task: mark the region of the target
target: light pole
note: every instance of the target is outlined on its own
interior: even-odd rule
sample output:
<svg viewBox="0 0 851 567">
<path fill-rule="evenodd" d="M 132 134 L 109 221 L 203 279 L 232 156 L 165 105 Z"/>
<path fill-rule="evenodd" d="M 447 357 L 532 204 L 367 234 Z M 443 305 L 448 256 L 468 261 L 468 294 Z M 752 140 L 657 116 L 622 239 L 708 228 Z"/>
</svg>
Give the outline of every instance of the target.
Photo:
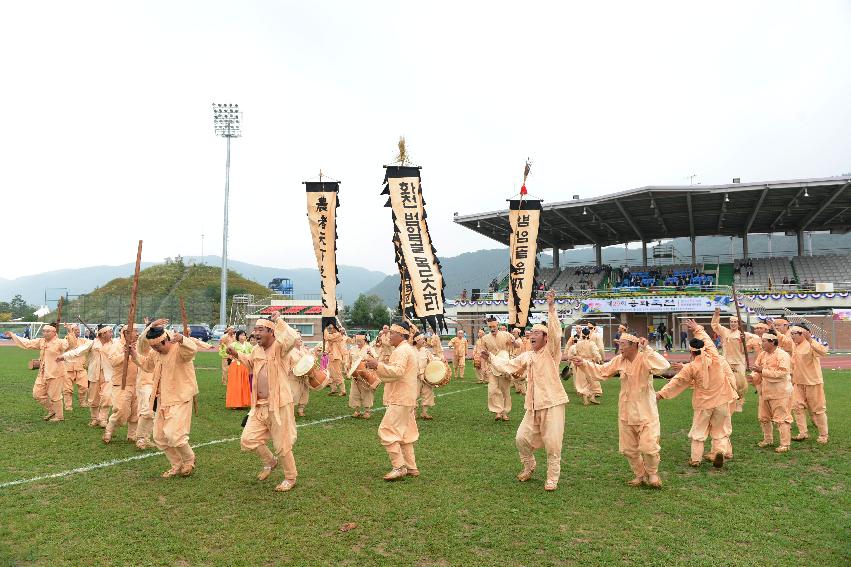
<svg viewBox="0 0 851 567">
<path fill-rule="evenodd" d="M 224 200 L 224 210 L 222 256 L 220 307 L 220 319 L 219 324 L 226 325 L 227 279 L 227 255 L 228 233 L 229 191 L 230 154 L 231 138 L 241 137 L 241 113 L 237 104 L 222 104 L 212 103 L 215 134 L 226 138 L 227 142 L 226 173 Z"/>
</svg>

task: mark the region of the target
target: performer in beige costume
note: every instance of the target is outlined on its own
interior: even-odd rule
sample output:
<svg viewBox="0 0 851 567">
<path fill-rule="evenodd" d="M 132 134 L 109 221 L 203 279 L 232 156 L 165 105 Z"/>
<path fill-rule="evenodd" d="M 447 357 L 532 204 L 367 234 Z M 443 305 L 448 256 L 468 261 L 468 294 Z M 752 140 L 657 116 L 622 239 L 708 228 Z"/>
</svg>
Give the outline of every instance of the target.
<svg viewBox="0 0 851 567">
<path fill-rule="evenodd" d="M 792 340 L 789 321 L 783 318 L 779 318 L 770 320 L 772 332 L 778 339 L 778 345 L 784 350 L 791 355 L 794 349 L 794 341 Z"/>
<path fill-rule="evenodd" d="M 428 412 L 428 408 L 435 406 L 435 398 L 433 388 L 425 379 L 424 373 L 427 365 L 431 360 L 438 359 L 431 349 L 426 346 L 426 337 L 422 334 L 416 334 L 414 338 L 414 346 L 417 352 L 418 376 L 418 393 L 417 397 L 421 410 L 419 417 L 426 420 L 431 420 L 434 418 Z"/>
<path fill-rule="evenodd" d="M 251 409 L 241 437 L 241 447 L 243 451 L 255 451 L 264 465 L 257 478 L 262 481 L 270 476 L 272 470 L 280 464 L 284 474 L 284 480 L 274 488 L 278 492 L 290 491 L 296 485 L 297 471 L 292 449 L 297 439 L 297 432 L 293 407 L 293 399 L 287 379 L 290 361 L 289 354 L 299 335 L 282 319 L 274 313 L 271 320 L 258 318 L 253 332 L 258 338 L 258 345 L 248 356 L 231 349 L 230 353 L 253 372 L 254 385 L 251 394 Z M 275 450 L 274 455 L 269 449 L 266 442 L 271 439 Z"/>
<path fill-rule="evenodd" d="M 588 366 L 576 366 L 573 374 L 575 390 L 583 399 L 583 405 L 595 404 L 599 405 L 598 396 L 602 394 L 602 389 L 598 381 L 594 379 Z M 584 360 L 601 364 L 603 360 L 602 355 L 596 344 L 591 338 L 591 329 L 583 328 L 580 333 L 580 338 L 577 342 L 574 337 L 569 338 L 566 348 L 570 357 L 569 349 L 575 342 L 575 351 L 571 354 Z"/>
<path fill-rule="evenodd" d="M 774 450 L 779 453 L 788 452 L 791 442 L 791 407 L 792 403 L 791 358 L 787 352 L 778 346 L 779 342 L 777 335 L 767 332 L 762 335 L 762 352 L 757 358 L 750 380 L 758 387 L 759 393 L 758 419 L 763 433 L 763 440 L 758 443 L 759 448 L 773 445 L 774 439 L 772 423 L 776 425 L 780 436 L 780 445 Z"/>
<path fill-rule="evenodd" d="M 474 371 L 477 379 L 477 383 L 487 383 L 487 377 L 485 373 L 487 362 L 480 357 L 481 353 L 484 349 L 484 344 L 482 340 L 486 333 L 480 328 L 477 333 L 477 341 L 473 348 Z M 475 364 L 477 361 L 479 365 L 479 368 L 475 368 Z"/>
<path fill-rule="evenodd" d="M 63 389 L 64 407 L 64 411 L 73 411 L 73 390 L 75 384 L 77 387 L 77 394 L 80 407 L 88 407 L 88 401 L 87 397 L 88 387 L 88 378 L 83 364 L 85 357 L 81 355 L 71 358 L 65 358 L 65 364 L 66 376 Z M 91 342 L 91 340 L 79 336 L 79 329 L 76 325 L 69 328 L 68 333 L 73 333 L 77 341 L 78 346 L 82 346 Z"/>
<path fill-rule="evenodd" d="M 492 371 L 492 364 L 488 364 L 483 370 L 483 374 L 487 377 L 488 385 L 488 410 L 494 414 L 496 421 L 509 421 L 508 415 L 511 410 L 512 404 L 510 389 L 511 385 L 511 375 L 505 375 L 495 376 Z M 483 344 L 483 352 L 487 352 L 491 355 L 495 355 L 503 350 L 510 352 L 514 348 L 515 340 L 511 334 L 505 331 L 498 330 L 498 325 L 496 319 L 492 317 L 488 321 L 489 333 L 479 341 Z"/>
<path fill-rule="evenodd" d="M 124 389 L 122 389 L 122 381 L 125 353 L 129 354 L 138 339 L 134 330 L 129 331 L 126 325 L 122 327 L 119 348 L 115 349 L 110 359 L 114 371 L 112 383 L 111 398 L 112 412 L 109 417 L 102 439 L 106 443 L 110 443 L 116 428 L 127 424 L 127 441 L 137 443 L 138 415 L 138 402 L 137 385 L 139 377 L 139 368 L 135 361 L 128 359 L 127 372 Z"/>
<path fill-rule="evenodd" d="M 452 377 L 460 379 L 464 377 L 466 369 L 466 359 L 468 348 L 468 343 L 463 330 L 458 330 L 456 336 L 450 340 L 448 344 L 453 349 L 452 373 Z"/>
<path fill-rule="evenodd" d="M 390 336 L 389 326 L 385 325 L 384 326 L 375 341 L 375 348 L 379 354 L 378 358 L 381 362 L 385 362 L 389 361 L 390 356 L 394 350 L 389 338 Z"/>
<path fill-rule="evenodd" d="M 33 397 L 47 412 L 43 419 L 52 423 L 64 421 L 63 390 L 66 375 L 65 362 L 57 360 L 64 352 L 77 346 L 76 336 L 70 332 L 70 325 L 65 324 L 67 335 L 65 339 L 59 339 L 56 327 L 52 325 L 44 325 L 41 331 L 42 337 L 35 339 L 24 339 L 8 331 L 4 335 L 21 348 L 40 351 L 40 363 L 38 373 L 32 391 Z"/>
<path fill-rule="evenodd" d="M 390 326 L 389 340 L 394 349 L 388 363 L 384 363 L 372 358 L 367 359 L 367 367 L 376 371 L 384 384 L 383 404 L 387 407 L 378 430 L 379 438 L 390 458 L 392 470 L 382 477 L 388 481 L 398 480 L 408 476 L 419 476 L 413 444 L 419 439 L 419 433 L 414 415 L 417 393 L 418 354 L 408 341 L 411 331 L 407 323 Z"/>
<path fill-rule="evenodd" d="M 349 375 L 352 379 L 349 394 L 349 406 L 355 410 L 352 416 L 356 418 L 361 417 L 365 419 L 370 419 L 372 408 L 374 404 L 374 392 L 363 379 L 351 377 L 356 368 L 349 368 Z M 357 335 L 354 337 L 355 341 L 356 350 L 353 356 L 357 359 L 365 360 L 370 357 L 374 358 L 378 356 L 374 348 L 367 344 L 365 335 Z"/>
<path fill-rule="evenodd" d="M 705 441 L 708 435 L 712 439 L 710 452 L 715 468 L 723 467 L 725 454 L 730 453 L 729 440 L 732 430 L 730 415 L 730 402 L 737 398 L 735 377 L 728 363 L 722 359 L 711 339 L 702 327 L 692 320 L 687 320 L 686 324 L 695 337 L 690 341 L 691 361 L 683 366 L 678 372 L 657 394 L 657 400 L 673 398 L 689 388 L 693 389 L 692 399 L 693 415 L 692 427 L 688 435 L 691 440 L 691 450 L 689 465 L 696 467 L 702 463 Z"/>
<path fill-rule="evenodd" d="M 738 399 L 733 402 L 733 411 L 741 413 L 747 390 L 747 381 L 745 376 L 746 366 L 745 356 L 741 334 L 740 323 L 737 317 L 730 317 L 730 329 L 720 325 L 720 309 L 716 307 L 711 322 L 712 330 L 721 337 L 723 351 L 723 355 L 733 371 L 736 381 L 736 387 Z M 756 335 L 745 332 L 745 343 Z"/>
<path fill-rule="evenodd" d="M 311 354 L 309 349 L 305 347 L 300 334 L 294 344 L 288 356 L 289 360 L 287 379 L 292 396 L 294 405 L 297 407 L 297 415 L 302 418 L 305 414 L 304 411 L 309 401 L 309 375 L 300 376 L 296 376 L 292 370 L 302 357 L 306 356 Z"/>
<path fill-rule="evenodd" d="M 329 357 L 329 363 L 328 370 L 331 380 L 330 390 L 328 395 L 333 395 L 346 396 L 346 389 L 343 377 L 343 365 L 345 353 L 345 347 L 346 335 L 337 329 L 335 325 L 331 324 L 324 329 L 324 339 L 326 351 Z"/>
<path fill-rule="evenodd" d="M 521 338 L 521 330 L 518 328 L 513 328 L 511 332 L 515 342 L 509 353 L 511 358 L 515 358 L 527 350 L 528 340 L 525 336 Z M 525 374 L 522 372 L 511 374 L 511 384 L 517 394 L 526 395 L 526 385 Z"/>
<path fill-rule="evenodd" d="M 194 341 L 185 339 L 182 334 L 171 332 L 152 324 L 147 326 L 138 340 L 137 347 L 131 349 L 131 355 L 140 368 L 153 374 L 152 396 L 156 401 L 157 406 L 153 426 L 153 441 L 165 454 L 172 467 L 161 475 L 164 479 L 178 475 L 191 476 L 196 465 L 195 455 L 189 444 L 189 438 L 191 427 L 193 399 L 198 393 L 194 362 L 197 346 Z"/>
<path fill-rule="evenodd" d="M 228 326 L 224 334 L 220 340 L 220 347 L 223 346 L 225 350 L 236 340 L 235 335 L 235 328 L 231 326 Z M 223 358 L 221 363 L 222 377 L 222 385 L 226 385 L 228 377 L 228 358 Z"/>
<path fill-rule="evenodd" d="M 666 370 L 670 365 L 667 360 L 649 346 L 646 339 L 623 333 L 619 340 L 619 354 L 607 363 L 600 365 L 576 358 L 572 361 L 578 366 L 589 365 L 594 379 L 602 380 L 620 373 L 621 385 L 619 399 L 619 450 L 626 457 L 635 476 L 628 484 L 635 487 L 644 484 L 654 488 L 660 488 L 662 483 L 658 475 L 658 468 L 660 460 L 660 424 L 652 376 Z"/>
<path fill-rule="evenodd" d="M 525 372 L 528 388 L 524 403 L 525 413 L 516 435 L 516 443 L 523 469 L 516 477 L 522 482 L 529 481 L 536 467 L 534 451 L 543 447 L 547 456 L 547 480 L 544 487 L 547 491 L 556 490 L 558 486 L 565 419 L 565 407 L 569 400 L 560 379 L 559 369 L 561 358 L 561 346 L 562 330 L 555 307 L 555 293 L 551 291 L 546 295 L 549 309 L 547 326 L 535 324 L 530 333 L 531 349 L 502 365 L 496 358 L 490 362 L 500 371 L 510 373 L 521 371 Z M 485 358 L 489 357 L 489 353 L 482 353 Z"/>
<path fill-rule="evenodd" d="M 76 349 L 69 354 L 73 357 L 88 353 L 88 379 L 89 383 L 88 398 L 91 419 L 89 426 L 106 428 L 112 403 L 112 382 L 115 371 L 113 363 L 118 357 L 123 356 L 123 351 L 119 342 L 113 340 L 111 327 L 104 326 L 97 328 L 97 338 L 90 343 Z"/>
<path fill-rule="evenodd" d="M 792 410 L 799 433 L 792 439 L 799 442 L 808 438 L 807 410 L 819 432 L 817 443 L 824 444 L 828 442 L 828 427 L 822 370 L 819 358 L 828 354 L 828 348 L 812 338 L 809 330 L 803 324 L 791 327 L 791 335 L 794 346 L 792 356 L 792 381 L 793 385 Z"/>
</svg>

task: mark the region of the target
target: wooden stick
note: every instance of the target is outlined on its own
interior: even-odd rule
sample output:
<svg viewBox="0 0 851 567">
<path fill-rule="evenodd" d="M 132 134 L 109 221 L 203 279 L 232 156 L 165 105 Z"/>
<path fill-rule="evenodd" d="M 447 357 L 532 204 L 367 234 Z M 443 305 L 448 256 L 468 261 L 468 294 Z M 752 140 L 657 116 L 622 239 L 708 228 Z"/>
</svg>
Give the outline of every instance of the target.
<svg viewBox="0 0 851 567">
<path fill-rule="evenodd" d="M 184 337 L 191 340 L 191 330 L 188 322 L 188 318 L 184 299 L 180 296 L 179 301 L 180 306 Z M 196 414 L 198 413 L 198 397 L 196 394 L 193 398 L 193 413 Z"/>
<path fill-rule="evenodd" d="M 56 327 L 57 325 L 57 334 L 59 330 L 59 328 L 58 328 L 61 323 L 62 310 L 64 297 L 62 296 L 61 295 L 58 301 L 57 312 Z"/>
<path fill-rule="evenodd" d="M 746 365 L 746 371 L 749 372 L 751 371 L 749 360 L 745 335 L 744 323 L 741 317 L 740 310 L 738 303 L 735 285 L 733 282 L 732 289 L 733 299 L 739 324 L 740 337 L 743 349 Z"/>
<path fill-rule="evenodd" d="M 131 297 L 128 318 L 127 327 L 128 333 L 126 337 L 129 347 L 129 338 L 135 334 L 135 324 L 137 301 L 137 296 L 141 262 L 141 258 L 143 241 L 139 240 L 138 245 L 134 276 L 131 291 Z M 121 387 L 122 392 L 126 386 L 126 377 L 129 365 L 129 352 L 125 352 L 123 364 Z"/>
<path fill-rule="evenodd" d="M 77 320 L 82 324 L 84 325 L 84 326 L 91 335 L 95 337 L 97 336 L 95 331 L 88 325 L 82 320 L 80 316 L 77 316 Z"/>
<path fill-rule="evenodd" d="M 184 336 L 191 337 L 191 330 L 189 326 L 187 313 L 184 300 L 181 296 L 179 299 L 183 328 L 183 332 Z"/>
</svg>

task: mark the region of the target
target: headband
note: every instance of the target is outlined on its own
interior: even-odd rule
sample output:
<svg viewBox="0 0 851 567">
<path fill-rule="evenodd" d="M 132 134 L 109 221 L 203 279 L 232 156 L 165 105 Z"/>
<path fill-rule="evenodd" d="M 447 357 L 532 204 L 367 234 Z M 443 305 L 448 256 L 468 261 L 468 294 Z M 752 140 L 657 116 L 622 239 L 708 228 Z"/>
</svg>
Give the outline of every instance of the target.
<svg viewBox="0 0 851 567">
<path fill-rule="evenodd" d="M 410 331 L 399 325 L 395 324 L 394 324 L 390 326 L 390 331 L 395 332 L 407 337 L 410 333 Z"/>
<path fill-rule="evenodd" d="M 354 338 L 355 340 L 359 339 L 362 340 L 366 340 L 366 336 L 364 335 L 358 334 L 360 335 L 355 335 Z"/>
<path fill-rule="evenodd" d="M 804 332 L 805 330 L 805 329 L 796 325 L 794 327 L 793 325 L 790 329 L 791 332 Z"/>
<path fill-rule="evenodd" d="M 733 321 L 739 322 L 739 318 L 736 316 L 731 316 L 729 320 L 732 322 Z"/>
<path fill-rule="evenodd" d="M 533 325 L 531 330 L 534 331 L 539 331 L 544 333 L 548 333 L 548 328 L 544 325 L 540 323 Z"/>
<path fill-rule="evenodd" d="M 774 323 L 779 324 L 783 324 L 788 325 L 789 323 L 789 321 L 785 319 L 781 318 L 777 318 L 779 319 L 774 319 Z"/>
<path fill-rule="evenodd" d="M 271 330 L 275 330 L 275 324 L 273 323 L 269 320 L 260 318 L 255 322 L 255 326 L 259 326 L 271 329 Z"/>
<path fill-rule="evenodd" d="M 426 337 L 422 334 L 419 334 L 414 337 L 414 342 L 418 342 L 425 341 Z"/>
<path fill-rule="evenodd" d="M 754 329 L 762 328 L 767 329 L 769 329 L 769 327 L 767 324 L 763 323 L 759 322 L 761 323 L 757 323 L 754 325 Z"/>
<path fill-rule="evenodd" d="M 627 333 L 622 333 L 620 337 L 620 340 L 625 340 L 630 342 L 639 343 L 640 341 L 639 337 L 637 337 L 631 334 Z"/>
<path fill-rule="evenodd" d="M 151 339 L 147 339 L 148 343 L 152 346 L 157 345 L 163 343 L 172 338 L 171 332 L 166 330 L 163 334 L 155 338 Z"/>
<path fill-rule="evenodd" d="M 112 329 L 109 327 L 100 327 L 102 328 L 98 329 L 96 334 L 99 335 L 107 331 L 109 331 Z"/>
<path fill-rule="evenodd" d="M 57 330 L 55 326 L 51 325 L 44 325 L 42 329 L 42 331 L 47 330 L 51 330 L 55 331 Z"/>
<path fill-rule="evenodd" d="M 762 335 L 762 339 L 774 340 L 778 340 L 778 337 L 775 335 L 771 333 L 765 333 Z"/>
</svg>

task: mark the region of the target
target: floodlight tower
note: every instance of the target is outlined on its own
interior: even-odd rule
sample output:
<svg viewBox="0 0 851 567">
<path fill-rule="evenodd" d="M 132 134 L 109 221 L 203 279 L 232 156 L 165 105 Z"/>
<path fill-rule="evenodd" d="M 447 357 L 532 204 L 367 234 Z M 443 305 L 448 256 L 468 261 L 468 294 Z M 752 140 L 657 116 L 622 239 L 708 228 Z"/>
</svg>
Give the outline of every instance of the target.
<svg viewBox="0 0 851 567">
<path fill-rule="evenodd" d="M 226 138 L 227 142 L 226 173 L 224 200 L 224 210 L 222 256 L 220 307 L 220 317 L 219 324 L 226 325 L 227 283 L 227 255 L 228 233 L 229 189 L 230 155 L 231 139 L 241 136 L 241 114 L 238 104 L 222 104 L 212 103 L 214 123 L 214 130 L 216 135 Z"/>
</svg>

